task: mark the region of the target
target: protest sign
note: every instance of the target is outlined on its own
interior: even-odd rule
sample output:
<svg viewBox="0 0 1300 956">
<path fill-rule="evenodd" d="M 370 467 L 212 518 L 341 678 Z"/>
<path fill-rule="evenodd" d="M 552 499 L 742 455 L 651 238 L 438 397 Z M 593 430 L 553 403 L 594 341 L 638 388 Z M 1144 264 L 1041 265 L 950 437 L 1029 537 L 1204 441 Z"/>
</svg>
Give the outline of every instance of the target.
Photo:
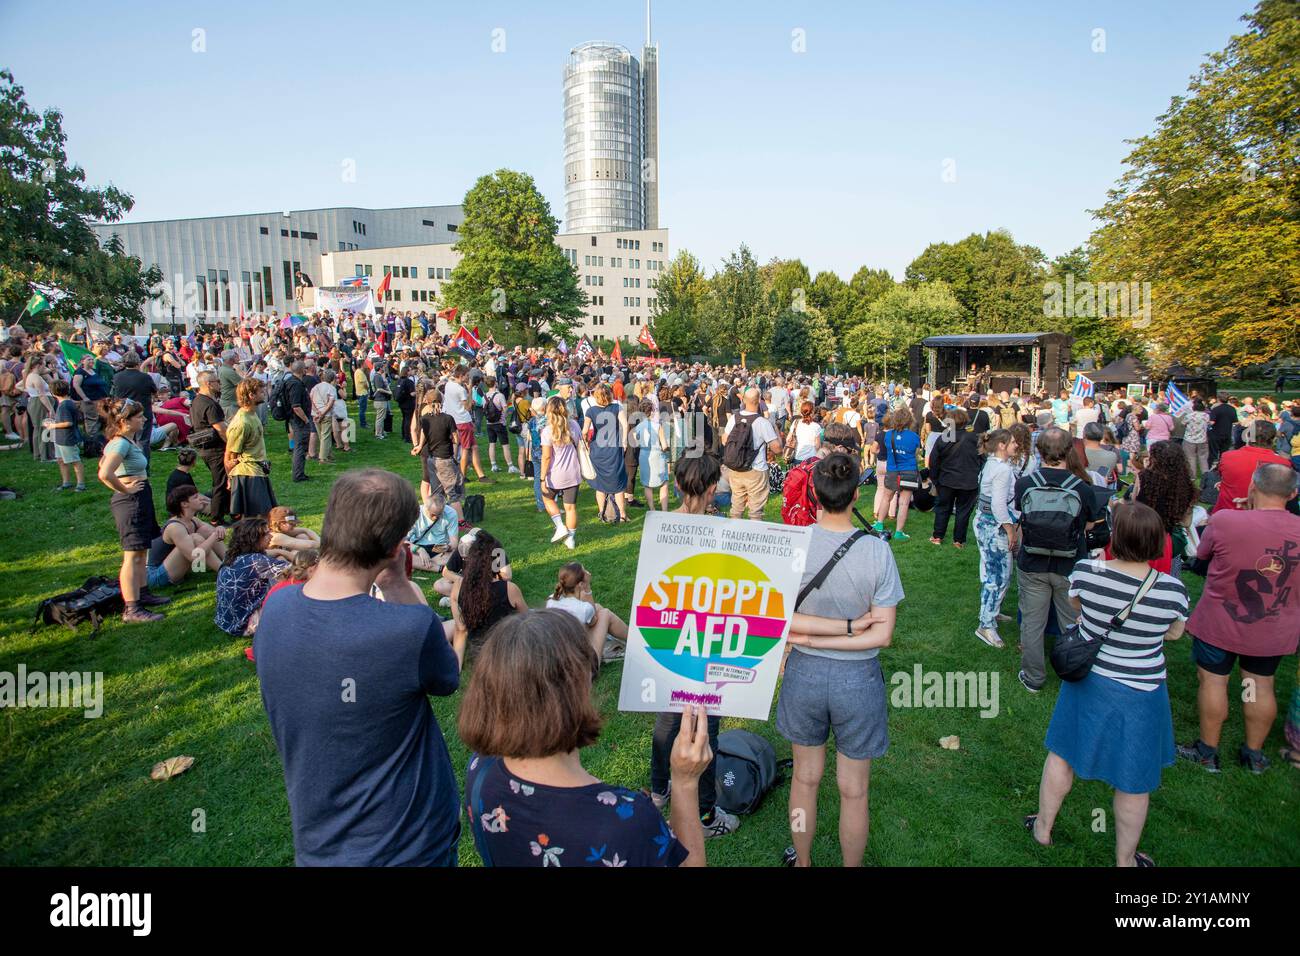
<svg viewBox="0 0 1300 956">
<path fill-rule="evenodd" d="M 654 511 L 645 517 L 619 702 L 620 710 L 657 712 L 682 710 L 689 704 L 701 704 L 708 714 L 767 719 L 811 537 L 811 528 Z"/>
</svg>

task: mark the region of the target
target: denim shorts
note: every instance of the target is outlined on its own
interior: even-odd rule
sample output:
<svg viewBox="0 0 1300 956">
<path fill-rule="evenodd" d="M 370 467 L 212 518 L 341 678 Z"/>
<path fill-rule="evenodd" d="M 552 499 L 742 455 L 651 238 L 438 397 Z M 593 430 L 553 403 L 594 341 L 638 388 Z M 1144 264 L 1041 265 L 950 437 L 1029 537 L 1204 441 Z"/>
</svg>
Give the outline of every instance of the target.
<svg viewBox="0 0 1300 956">
<path fill-rule="evenodd" d="M 147 567 L 147 575 L 146 586 L 151 589 L 155 588 L 168 586 L 173 583 L 165 566 L 160 565 Z"/>
<path fill-rule="evenodd" d="M 776 725 L 779 733 L 793 744 L 804 746 L 823 746 L 833 730 L 837 752 L 850 759 L 870 759 L 883 756 L 888 748 L 886 688 L 878 657 L 863 659 L 837 659 L 803 653 L 796 648 L 788 657 L 778 700 Z"/>
</svg>

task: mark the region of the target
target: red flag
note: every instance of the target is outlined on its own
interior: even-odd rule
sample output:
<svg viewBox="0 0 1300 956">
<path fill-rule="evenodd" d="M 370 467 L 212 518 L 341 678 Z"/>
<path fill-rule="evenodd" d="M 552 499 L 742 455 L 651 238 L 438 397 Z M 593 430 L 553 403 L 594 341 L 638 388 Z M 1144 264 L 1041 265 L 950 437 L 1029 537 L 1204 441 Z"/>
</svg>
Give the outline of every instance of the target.
<svg viewBox="0 0 1300 956">
<path fill-rule="evenodd" d="M 478 326 L 474 326 L 472 331 L 476 343 L 480 340 L 480 335 Z"/>
<path fill-rule="evenodd" d="M 445 319 L 449 324 L 455 321 L 459 309 L 454 307 L 436 313 L 437 317 Z"/>
<path fill-rule="evenodd" d="M 463 343 L 466 347 L 474 351 L 478 350 L 480 346 L 480 341 L 476 333 L 471 332 L 462 325 L 456 333 L 452 341 L 452 345 L 456 346 Z"/>
<path fill-rule="evenodd" d="M 621 349 L 621 344 L 619 340 L 616 340 L 610 355 L 612 361 L 616 364 L 622 364 L 623 360 Z"/>
<path fill-rule="evenodd" d="M 648 326 L 643 328 L 638 338 L 638 341 L 653 351 L 657 351 L 657 344 Z"/>
<path fill-rule="evenodd" d="M 385 294 L 389 288 L 392 276 L 391 272 L 384 275 L 381 281 L 375 291 L 375 298 L 376 302 L 382 301 Z"/>
<path fill-rule="evenodd" d="M 381 356 L 385 354 L 385 349 L 386 331 L 381 331 L 378 336 L 377 340 L 376 351 Z"/>
</svg>

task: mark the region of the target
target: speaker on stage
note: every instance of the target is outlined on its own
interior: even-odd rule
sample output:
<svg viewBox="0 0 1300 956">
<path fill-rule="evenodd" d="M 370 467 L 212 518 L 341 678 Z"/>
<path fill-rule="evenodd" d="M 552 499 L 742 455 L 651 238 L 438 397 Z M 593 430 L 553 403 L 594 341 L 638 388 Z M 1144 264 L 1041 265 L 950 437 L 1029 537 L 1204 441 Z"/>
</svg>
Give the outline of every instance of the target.
<svg viewBox="0 0 1300 956">
<path fill-rule="evenodd" d="M 917 343 L 908 347 L 908 370 L 910 387 L 914 390 L 919 389 L 924 377 L 922 358 L 922 346 Z"/>
</svg>

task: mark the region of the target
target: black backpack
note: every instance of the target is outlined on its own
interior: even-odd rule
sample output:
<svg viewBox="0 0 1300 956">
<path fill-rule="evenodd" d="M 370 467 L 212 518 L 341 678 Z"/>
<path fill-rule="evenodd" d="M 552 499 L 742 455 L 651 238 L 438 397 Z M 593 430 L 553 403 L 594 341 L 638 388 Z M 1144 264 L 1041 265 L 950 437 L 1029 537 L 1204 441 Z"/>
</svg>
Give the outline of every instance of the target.
<svg viewBox="0 0 1300 956">
<path fill-rule="evenodd" d="M 491 424 L 495 424 L 500 422 L 502 417 L 501 408 L 496 402 L 496 398 L 499 392 L 494 391 L 485 397 L 484 411 L 485 421 Z"/>
<path fill-rule="evenodd" d="M 482 522 L 485 511 L 485 499 L 483 495 L 469 495 L 465 497 L 463 504 L 463 511 L 465 520 L 473 524 L 478 524 Z"/>
<path fill-rule="evenodd" d="M 738 413 L 734 415 L 734 422 L 725 442 L 722 457 L 722 464 L 733 472 L 746 472 L 752 470 L 757 451 L 753 448 L 753 423 L 759 413 Z"/>
<path fill-rule="evenodd" d="M 44 624 L 63 624 L 74 630 L 83 622 L 88 621 L 92 624 L 91 637 L 95 636 L 104 618 L 122 611 L 125 607 L 117 579 L 95 576 L 87 579 L 80 588 L 41 601 L 37 608 L 32 631 Z"/>
<path fill-rule="evenodd" d="M 739 729 L 724 731 L 719 737 L 716 760 L 717 805 L 727 812 L 739 814 L 750 814 L 756 812 L 767 793 L 784 781 L 784 771 L 793 761 L 778 761 L 774 747 L 770 741 L 750 731 Z"/>
<path fill-rule="evenodd" d="M 288 421 L 291 414 L 288 402 L 288 389 L 287 384 L 291 376 L 287 373 L 282 375 L 274 384 L 269 399 L 269 412 L 272 418 L 277 421 Z"/>
<path fill-rule="evenodd" d="M 1021 495 L 1021 524 L 1024 553 L 1052 558 L 1077 558 L 1083 540 L 1088 511 L 1085 507 L 1083 495 L 1092 493 L 1076 476 L 1070 475 L 1059 485 L 1049 484 L 1039 471 L 1035 471 L 1030 475 L 1031 485 Z"/>
</svg>

